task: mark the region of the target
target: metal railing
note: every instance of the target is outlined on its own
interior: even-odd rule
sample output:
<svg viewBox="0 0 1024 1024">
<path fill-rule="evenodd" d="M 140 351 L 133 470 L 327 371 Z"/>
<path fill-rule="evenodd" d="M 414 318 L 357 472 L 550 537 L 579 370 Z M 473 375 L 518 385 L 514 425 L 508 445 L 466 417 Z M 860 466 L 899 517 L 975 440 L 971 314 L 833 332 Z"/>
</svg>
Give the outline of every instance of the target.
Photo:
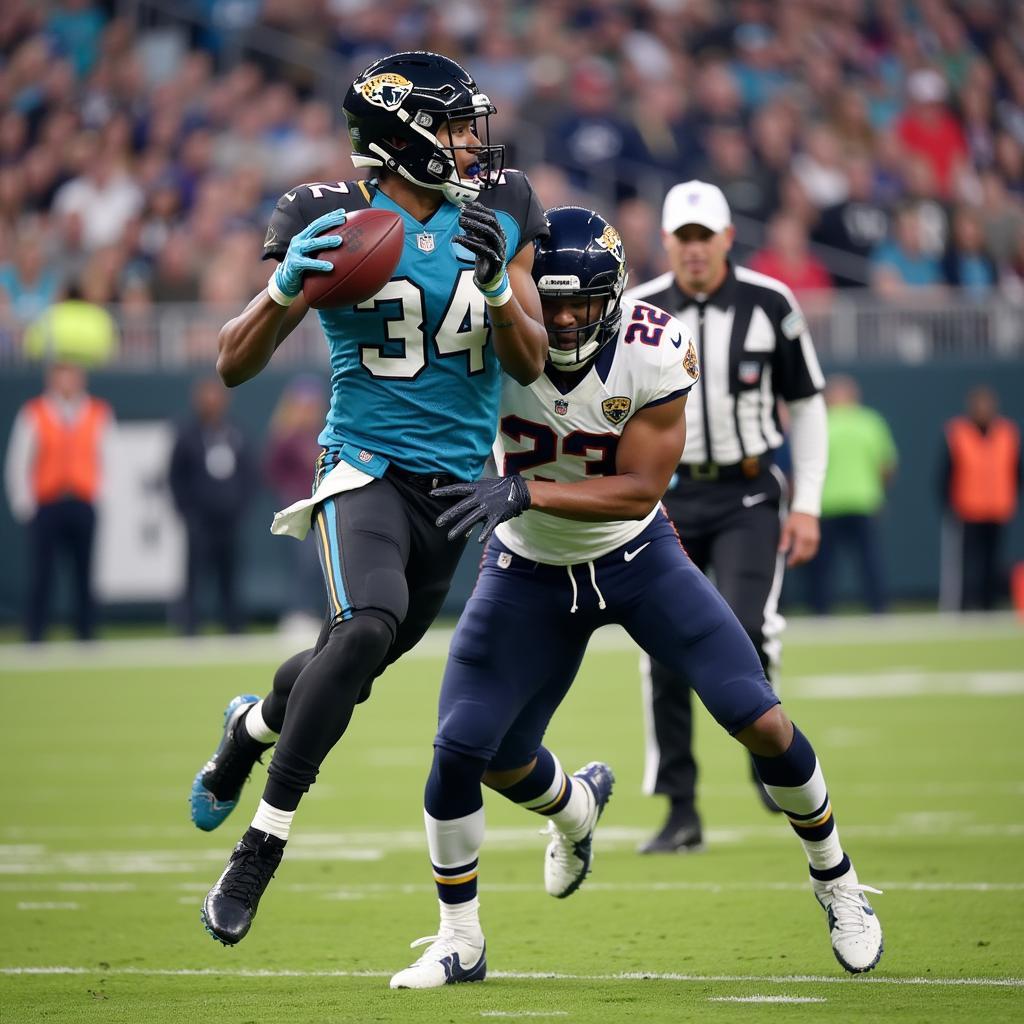
<svg viewBox="0 0 1024 1024">
<path fill-rule="evenodd" d="M 804 296 L 803 304 L 818 353 L 824 361 L 838 363 L 857 361 L 916 363 L 933 360 L 979 359 L 999 361 L 1024 359 L 1024 303 L 1001 298 L 979 301 L 951 291 L 946 298 L 895 303 L 884 301 L 868 290 L 848 290 Z M 124 306 L 108 307 L 121 330 L 117 354 L 106 366 L 114 370 L 152 370 L 212 367 L 216 359 L 218 330 L 240 309 L 196 304 L 167 303 L 141 309 Z M 328 352 L 316 316 L 306 316 L 277 352 L 270 365 L 271 370 L 326 369 Z M 9 308 L 0 307 L 0 368 L 29 365 L 36 361 L 24 354 L 23 337 L 26 326 L 15 320 Z"/>
</svg>

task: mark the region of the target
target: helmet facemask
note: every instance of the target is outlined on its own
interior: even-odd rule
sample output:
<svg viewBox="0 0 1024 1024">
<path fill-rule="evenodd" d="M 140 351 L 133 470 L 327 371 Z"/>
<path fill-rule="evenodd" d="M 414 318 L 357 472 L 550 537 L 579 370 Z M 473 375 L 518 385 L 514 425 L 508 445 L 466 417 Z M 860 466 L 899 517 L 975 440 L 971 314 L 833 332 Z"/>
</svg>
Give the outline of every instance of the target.
<svg viewBox="0 0 1024 1024">
<path fill-rule="evenodd" d="M 622 287 L 616 287 L 616 282 L 594 284 L 588 288 L 582 288 L 578 278 L 569 277 L 561 279 L 551 277 L 538 280 L 538 290 L 542 300 L 560 298 L 575 304 L 586 304 L 585 324 L 560 331 L 548 328 L 549 360 L 555 368 L 567 371 L 580 369 L 594 358 L 605 345 L 616 337 L 621 321 L 621 300 Z M 572 348 L 561 347 L 558 342 L 574 341 Z"/>
<path fill-rule="evenodd" d="M 533 275 L 542 301 L 557 299 L 577 307 L 575 317 L 584 323 L 567 330 L 548 329 L 549 361 L 557 369 L 568 371 L 580 369 L 595 358 L 602 348 L 617 338 L 622 316 L 621 301 L 628 275 L 624 249 L 620 235 L 607 221 L 593 210 L 574 206 L 561 206 L 545 211 L 548 234 L 535 240 Z M 545 322 L 549 322 L 549 310 L 545 308 Z M 567 341 L 573 342 L 571 347 L 559 347 Z"/>
<path fill-rule="evenodd" d="M 370 67 L 353 83 L 344 105 L 353 145 L 352 162 L 358 167 L 383 167 L 424 188 L 441 191 L 449 201 L 459 205 L 477 198 L 480 192 L 497 184 L 504 164 L 504 147 L 490 143 L 490 118 L 496 108 L 456 63 L 433 54 L 406 54 L 388 58 Z M 472 146 L 456 144 L 453 125 L 467 120 L 480 144 Z M 457 152 L 471 150 L 476 158 L 476 177 L 460 178 Z M 437 137 L 446 128 L 448 136 L 447 144 Z"/>
</svg>

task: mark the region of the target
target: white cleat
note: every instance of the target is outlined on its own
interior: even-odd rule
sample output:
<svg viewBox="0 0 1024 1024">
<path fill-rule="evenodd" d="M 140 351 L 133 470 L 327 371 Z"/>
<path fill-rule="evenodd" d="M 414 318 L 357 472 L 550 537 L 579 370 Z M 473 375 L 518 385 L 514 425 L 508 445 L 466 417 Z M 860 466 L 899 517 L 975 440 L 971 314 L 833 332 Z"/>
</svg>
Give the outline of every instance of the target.
<svg viewBox="0 0 1024 1024">
<path fill-rule="evenodd" d="M 546 849 L 544 863 L 544 880 L 547 893 L 557 898 L 565 898 L 571 895 L 581 886 L 590 870 L 593 858 L 592 839 L 598 821 L 611 796 L 615 776 L 609 766 L 600 762 L 592 762 L 572 775 L 574 783 L 582 785 L 590 806 L 586 822 L 586 830 L 582 837 L 574 840 L 559 830 L 553 821 L 549 822 L 546 833 L 552 836 Z"/>
<path fill-rule="evenodd" d="M 880 890 L 859 884 L 855 873 L 851 872 L 834 882 L 821 882 L 812 878 L 812 885 L 818 901 L 826 911 L 832 946 L 836 959 L 850 973 L 862 973 L 872 970 L 878 963 L 884 950 L 883 935 L 879 920 L 864 893 L 882 894 Z"/>
<path fill-rule="evenodd" d="M 486 975 L 486 945 L 481 934 L 479 943 L 467 942 L 450 934 L 423 937 L 410 944 L 410 949 L 430 943 L 427 950 L 409 967 L 395 974 L 390 981 L 390 989 L 427 989 L 465 982 L 483 981 Z"/>
</svg>

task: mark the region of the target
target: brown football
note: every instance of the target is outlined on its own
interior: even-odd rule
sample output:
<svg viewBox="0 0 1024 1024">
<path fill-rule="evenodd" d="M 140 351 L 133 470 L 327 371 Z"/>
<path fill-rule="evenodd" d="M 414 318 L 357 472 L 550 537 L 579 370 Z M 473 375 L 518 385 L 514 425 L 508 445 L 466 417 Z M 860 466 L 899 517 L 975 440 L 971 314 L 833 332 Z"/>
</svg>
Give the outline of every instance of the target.
<svg viewBox="0 0 1024 1024">
<path fill-rule="evenodd" d="M 340 247 L 310 253 L 311 258 L 329 261 L 334 266 L 331 272 L 309 271 L 303 275 L 303 294 L 310 306 L 317 308 L 335 308 L 355 305 L 375 295 L 391 277 L 400 259 L 404 240 L 404 227 L 400 215 L 385 210 L 363 209 L 349 214 L 344 224 L 327 230 L 324 235 L 339 234 L 344 240 Z"/>
</svg>

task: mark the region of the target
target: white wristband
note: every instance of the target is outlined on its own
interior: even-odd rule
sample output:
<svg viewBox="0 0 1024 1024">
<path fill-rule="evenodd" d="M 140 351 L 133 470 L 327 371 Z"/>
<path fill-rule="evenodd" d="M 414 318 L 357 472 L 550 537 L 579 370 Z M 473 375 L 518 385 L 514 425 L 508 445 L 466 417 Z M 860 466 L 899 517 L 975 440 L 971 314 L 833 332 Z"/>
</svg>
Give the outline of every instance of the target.
<svg viewBox="0 0 1024 1024">
<path fill-rule="evenodd" d="M 504 282 L 504 286 L 500 291 L 493 295 L 484 294 L 485 302 L 489 307 L 499 307 L 504 305 L 510 301 L 514 294 L 510 283 L 506 275 Z"/>
<path fill-rule="evenodd" d="M 297 296 L 289 296 L 280 289 L 276 282 L 276 272 L 268 279 L 267 291 L 271 299 L 276 303 L 284 307 L 289 307 Z"/>
</svg>

